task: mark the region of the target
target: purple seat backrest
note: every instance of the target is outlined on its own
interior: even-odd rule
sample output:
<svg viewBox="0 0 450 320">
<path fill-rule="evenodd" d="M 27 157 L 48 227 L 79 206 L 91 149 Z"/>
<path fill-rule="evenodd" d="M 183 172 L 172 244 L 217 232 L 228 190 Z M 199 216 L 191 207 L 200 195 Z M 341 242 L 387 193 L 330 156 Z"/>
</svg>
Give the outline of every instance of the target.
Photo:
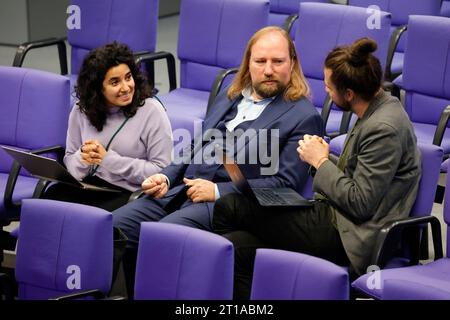
<svg viewBox="0 0 450 320">
<path fill-rule="evenodd" d="M 366 0 L 349 0 L 349 5 L 357 6 L 366 8 L 372 5 L 376 5 L 382 10 L 392 14 L 392 28 L 391 32 L 399 26 L 407 24 L 409 15 L 439 15 L 440 13 L 441 0 Z M 407 35 L 406 31 L 401 38 L 395 52 L 404 52 Z"/>
<path fill-rule="evenodd" d="M 110 290 L 112 276 L 113 240 L 112 215 L 103 209 L 72 203 L 38 199 L 26 199 L 22 201 L 20 232 L 18 242 L 16 262 L 16 278 L 19 284 L 19 299 L 46 299 L 75 292 L 79 290 L 99 289 L 106 294 Z"/>
<path fill-rule="evenodd" d="M 443 154 L 443 149 L 438 146 L 430 144 L 418 143 L 418 147 L 421 154 L 421 163 L 422 173 L 418 191 L 414 205 L 409 216 L 426 216 L 431 214 L 440 172 L 440 166 L 442 162 Z"/>
<path fill-rule="evenodd" d="M 186 88 L 206 91 L 210 91 L 216 74 L 222 70 L 240 65 L 247 42 L 256 31 L 268 24 L 269 0 L 185 0 L 181 2 L 178 47 L 178 56 L 181 62 L 181 87 Z"/>
<path fill-rule="evenodd" d="M 329 1 L 327 0 L 270 0 L 270 14 L 275 13 L 284 14 L 286 17 L 292 14 L 297 14 L 298 12 L 298 8 L 300 3 L 306 2 L 310 2 L 329 3 Z"/>
<path fill-rule="evenodd" d="M 343 268 L 329 261 L 308 255 L 300 253 L 281 250 L 265 249 L 258 249 L 256 254 L 251 295 L 252 300 L 349 300 L 349 281 L 348 272 Z"/>
<path fill-rule="evenodd" d="M 327 0 L 270 0 L 269 25 L 274 25 L 278 26 L 283 27 L 285 22 L 286 18 L 293 14 L 298 14 L 298 9 L 299 3 L 306 2 L 314 2 L 329 3 L 329 1 Z M 295 32 L 298 21 L 296 20 L 293 25 L 290 32 L 291 37 L 295 40 Z"/>
<path fill-rule="evenodd" d="M 296 31 L 295 42 L 297 51 L 303 71 L 308 80 L 312 90 L 312 102 L 317 107 L 322 107 L 326 96 L 323 80 L 323 76 L 324 61 L 328 53 L 335 47 L 339 45 L 348 45 L 360 38 L 365 37 L 369 37 L 375 40 L 378 44 L 378 49 L 375 53 L 383 66 L 386 60 L 389 38 L 390 18 L 390 14 L 383 12 L 380 13 L 380 29 L 367 29 L 367 21 L 371 13 L 366 12 L 366 9 L 357 7 L 331 4 L 313 3 L 301 3 L 299 13 L 299 22 Z"/>
<path fill-rule="evenodd" d="M 418 279 L 414 277 L 407 279 L 388 278 L 383 281 L 383 294 L 382 296 L 383 300 L 450 300 L 450 294 L 448 288 L 448 282 L 444 281 L 440 282 L 435 281 L 432 285 L 426 283 L 427 277 L 424 277 L 423 281 L 419 275 Z M 438 270 L 434 270 L 434 273 L 431 268 L 429 274 L 436 273 L 438 276 Z M 420 275 L 422 273 L 416 272 Z"/>
<path fill-rule="evenodd" d="M 69 80 L 63 76 L 43 71 L 24 68 L 6 67 L 0 66 L 0 103 L 2 111 L 0 115 L 0 144 L 28 150 L 58 145 L 65 146 L 65 141 L 70 104 L 69 99 Z M 12 162 L 12 158 L 0 149 L 0 172 L 9 172 Z"/>
<path fill-rule="evenodd" d="M 432 124 L 437 124 L 443 109 L 450 104 L 450 18 L 430 16 L 416 16 L 412 15 L 409 20 L 408 27 L 409 32 L 407 42 L 402 79 L 400 85 L 406 92 L 406 98 L 405 107 L 412 121 L 416 122 Z"/>
<path fill-rule="evenodd" d="M 121 43 L 126 43 L 134 52 L 143 51 L 154 52 L 156 47 L 157 27 L 159 4 L 159 0 L 130 0 L 125 3 L 121 0 L 71 0 L 71 5 L 76 5 L 80 8 L 81 18 L 80 29 L 76 29 L 68 30 L 68 40 L 72 48 L 71 69 L 71 74 L 78 74 L 82 62 L 85 56 L 90 50 L 111 42 L 115 40 Z"/>
<path fill-rule="evenodd" d="M 307 181 L 306 181 L 301 190 L 300 193 L 304 198 L 309 199 L 313 199 L 314 194 L 313 187 L 313 177 L 309 175 L 308 176 Z"/>
<path fill-rule="evenodd" d="M 442 3 L 441 10 L 440 14 L 445 17 L 450 17 L 450 0 L 443 0 Z"/>
<path fill-rule="evenodd" d="M 297 14 L 298 13 L 298 9 L 299 3 L 304 2 L 327 2 L 329 1 L 325 0 L 307 1 L 301 0 L 270 0 L 270 12 L 273 13 L 281 13 L 287 15 L 293 14 Z"/>
<path fill-rule="evenodd" d="M 382 297 L 383 300 L 448 300 L 450 296 L 448 288 L 448 275 L 445 271 L 446 267 L 448 270 L 448 260 L 442 259 L 424 265 L 411 267 L 408 273 L 410 277 L 406 278 L 400 272 L 393 270 L 386 271 L 389 276 L 385 276 L 382 290 L 375 290 L 370 293 L 375 296 Z M 447 238 L 446 242 L 447 248 L 445 257 L 450 258 L 450 182 L 450 174 L 446 175 L 446 187 L 445 198 L 443 206 L 443 212 L 444 220 L 447 226 Z M 363 278 L 357 280 L 353 286 L 360 289 L 367 280 L 364 276 Z M 388 273 L 393 271 L 393 275 Z"/>
<path fill-rule="evenodd" d="M 233 282 L 233 269 L 234 263 L 233 246 L 228 240 L 218 235 L 209 232 L 180 225 L 152 222 L 143 222 L 141 228 L 135 282 L 135 299 L 168 300 L 196 300 L 200 299 L 207 300 L 232 300 Z"/>
</svg>

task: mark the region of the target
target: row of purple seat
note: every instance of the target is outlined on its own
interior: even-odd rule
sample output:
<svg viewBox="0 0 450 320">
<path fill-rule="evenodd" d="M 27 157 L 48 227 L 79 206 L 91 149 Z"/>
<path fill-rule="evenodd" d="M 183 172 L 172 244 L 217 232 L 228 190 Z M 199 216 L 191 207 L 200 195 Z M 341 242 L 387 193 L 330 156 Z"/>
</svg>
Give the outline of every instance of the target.
<svg viewBox="0 0 450 320">
<path fill-rule="evenodd" d="M 111 213 L 94 207 L 49 200 L 30 199 L 23 202 L 20 236 L 18 242 L 16 264 L 16 278 L 19 290 L 18 298 L 23 300 L 101 298 L 106 297 L 111 288 L 113 244 Z M 233 246 L 228 240 L 212 233 L 187 227 L 162 223 L 148 222 L 142 224 L 138 254 L 134 298 L 140 300 L 231 300 L 233 291 L 233 274 L 234 266 Z M 251 299 L 348 299 L 348 276 L 341 268 L 323 260 L 305 255 L 279 250 L 258 250 Z M 273 275 L 274 268 L 281 277 L 277 280 Z"/>
<path fill-rule="evenodd" d="M 60 140 L 65 136 L 66 114 L 53 115 L 49 110 L 59 106 L 68 106 L 67 100 L 64 96 L 68 97 L 68 83 L 63 77 L 51 77 L 47 74 L 40 75 L 36 78 L 33 78 L 34 71 L 24 69 L 16 76 L 10 74 L 7 79 L 17 79 L 16 82 L 11 82 L 11 87 L 5 87 L 5 93 L 4 97 L 11 97 L 17 101 L 11 103 L 11 107 L 8 111 L 8 115 L 15 114 L 15 122 L 7 119 L 9 125 L 4 127 L 4 133 L 1 144 L 17 146 L 28 149 L 38 149 L 55 145 L 63 146 L 64 142 Z M 307 12 L 320 14 L 321 11 L 329 12 L 327 18 L 332 17 L 332 12 L 339 12 L 338 18 L 334 20 L 337 24 L 343 16 L 343 14 L 357 9 L 350 8 L 330 9 L 330 6 L 306 4 L 300 7 L 300 13 Z M 14 200 L 18 200 L 29 197 L 33 194 L 35 179 L 29 178 L 31 183 L 24 188 L 19 187 L 20 183 L 27 182 L 27 178 L 20 178 L 18 184 L 17 191 Z M 440 77 L 436 77 L 437 69 L 430 69 L 430 75 L 429 79 L 441 79 L 443 83 L 441 93 L 446 94 L 447 89 L 446 82 L 449 78 L 445 76 L 446 72 L 445 67 L 443 70 L 444 76 Z M 186 70 L 198 69 L 203 70 L 196 64 L 186 59 L 185 64 Z M 413 73 L 418 81 L 422 81 L 425 86 L 430 81 L 420 73 Z M 413 90 L 410 99 L 411 103 L 418 100 L 423 101 L 422 97 Z M 41 106 L 40 101 L 49 101 L 48 97 L 53 95 L 58 92 L 56 100 L 51 99 L 52 103 L 47 103 L 46 107 Z M 308 57 L 303 58 L 301 53 L 307 50 L 308 42 L 305 42 L 305 49 L 298 48 L 302 64 Z M 305 24 L 305 28 L 309 26 L 314 31 L 312 23 L 319 20 L 310 17 L 311 23 L 306 23 L 306 19 L 303 20 Z M 442 53 L 442 59 L 435 58 L 431 61 L 449 59 L 442 51 L 432 51 L 432 53 Z M 4 165 L 6 173 L 11 162 L 6 158 L 0 164 Z M 43 85 L 45 87 L 47 82 L 52 84 L 48 90 L 42 90 Z M 260 7 L 262 14 L 266 13 L 266 4 Z M 221 44 L 218 39 L 217 47 L 226 46 L 228 42 Z M 68 110 L 59 107 L 60 113 L 67 113 Z M 423 42 L 414 42 L 416 46 L 422 47 Z M 4 181 L 11 180 L 5 172 Z M 227 10 L 223 10 L 220 14 L 227 16 Z M 317 56 L 311 51 L 311 60 Z M 192 50 L 194 51 L 201 47 L 194 46 Z M 5 68 L 5 72 L 11 72 L 10 68 Z M 313 43 L 314 38 L 310 38 L 309 44 Z M 316 63 L 320 64 L 322 60 L 317 59 Z M 38 119 L 39 116 L 43 117 L 43 122 Z M 36 115 L 36 110 L 40 111 L 40 115 Z M 443 50 L 446 43 L 441 43 Z M 245 46 L 246 39 L 241 41 Z M 17 95 L 10 95 L 16 91 Z M 331 34 L 340 34 L 335 31 Z M 45 121 L 47 122 L 47 126 L 44 126 Z M 430 99 L 431 102 L 437 99 Z M 424 112 L 429 114 L 429 110 Z M 180 111 L 174 114 L 180 114 Z M 431 89 L 432 93 L 436 92 Z M 8 206 L 11 202 L 9 199 Z M 9 193 L 5 192 L 5 196 Z M 436 33 L 440 35 L 443 33 Z M 438 42 L 435 38 L 434 41 Z"/>
<path fill-rule="evenodd" d="M 431 0 L 427 1 L 415 0 L 346 0 L 345 4 L 353 6 L 368 8 L 371 6 L 377 6 L 380 10 L 391 13 L 392 19 L 392 26 L 390 32 L 393 39 L 397 38 L 398 44 L 393 43 L 392 54 L 386 69 L 387 73 L 387 79 L 392 80 L 402 72 L 403 62 L 403 56 L 405 49 L 405 42 L 407 37 L 404 26 L 406 26 L 410 15 L 425 15 L 450 17 L 450 1 L 446 0 Z M 291 35 L 295 40 L 295 30 L 298 23 L 295 17 L 298 13 L 298 9 L 299 3 L 305 2 L 342 3 L 331 0 L 295 0 L 279 1 L 271 0 L 270 5 L 269 24 L 292 27 Z"/>
<path fill-rule="evenodd" d="M 23 201 L 22 215 L 16 262 L 16 277 L 19 284 L 19 299 L 46 299 L 64 295 L 69 298 L 92 296 L 106 296 L 110 290 L 112 275 L 113 236 L 111 213 L 92 207 L 49 200 L 32 199 Z M 142 224 L 139 247 L 135 283 L 135 298 L 156 300 L 181 299 L 228 300 L 232 298 L 233 278 L 233 246 L 228 240 L 212 233 L 187 227 L 162 223 L 148 222 Z M 259 249 L 256 256 L 251 299 L 334 299 L 349 299 L 349 277 L 345 266 L 336 266 L 330 262 L 303 254 L 278 250 Z M 407 225 L 434 220 L 430 217 L 434 196 L 433 189 L 437 183 L 442 155 L 442 148 L 432 145 L 419 145 L 422 156 L 422 176 L 416 202 L 409 219 L 386 225 L 380 236 L 373 263 L 382 268 L 390 268 L 383 272 L 384 279 L 391 279 L 396 276 L 405 281 L 412 272 L 428 272 L 419 267 L 411 267 L 404 272 L 400 269 L 393 269 L 404 265 L 406 261 L 414 264 L 419 257 L 390 256 L 385 253 L 391 251 L 388 246 L 397 246 L 394 241 Z M 368 293 L 367 280 L 373 274 L 367 274 L 352 284 Z M 370 294 L 377 298 L 384 298 L 382 288 L 377 286 Z M 409 243 L 408 252 L 418 252 L 419 241 Z M 442 270 L 447 260 L 436 262 L 438 270 Z M 436 238 L 436 252 L 439 259 L 439 245 L 440 238 Z M 439 222 L 434 221 L 434 233 L 440 229 Z M 431 285 L 441 286 L 435 277 Z M 450 282 L 449 273 L 445 272 L 445 281 Z M 446 221 L 449 211 L 446 205 Z M 434 268 L 430 265 L 425 270 Z"/>
</svg>

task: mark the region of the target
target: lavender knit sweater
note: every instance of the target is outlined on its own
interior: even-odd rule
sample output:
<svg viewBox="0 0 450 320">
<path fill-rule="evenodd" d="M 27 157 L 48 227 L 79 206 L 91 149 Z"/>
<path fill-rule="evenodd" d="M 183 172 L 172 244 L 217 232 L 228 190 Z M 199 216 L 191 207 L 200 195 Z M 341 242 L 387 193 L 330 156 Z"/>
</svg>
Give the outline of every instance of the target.
<svg viewBox="0 0 450 320">
<path fill-rule="evenodd" d="M 144 179 L 149 176 L 158 172 L 170 163 L 172 147 L 172 130 L 165 110 L 156 99 L 149 98 L 142 107 L 138 108 L 136 114 L 126 123 L 113 140 L 106 155 L 96 172 L 97 176 L 113 184 L 131 191 L 139 189 Z M 81 113 L 76 104 L 70 113 L 64 162 L 71 175 L 81 180 L 88 175 L 90 166 L 81 162 L 80 148 L 86 139 L 98 139 L 105 148 L 110 139 L 123 122 L 125 118 L 119 107 L 111 109 L 102 131 L 98 131 L 90 123 L 85 115 Z"/>
</svg>

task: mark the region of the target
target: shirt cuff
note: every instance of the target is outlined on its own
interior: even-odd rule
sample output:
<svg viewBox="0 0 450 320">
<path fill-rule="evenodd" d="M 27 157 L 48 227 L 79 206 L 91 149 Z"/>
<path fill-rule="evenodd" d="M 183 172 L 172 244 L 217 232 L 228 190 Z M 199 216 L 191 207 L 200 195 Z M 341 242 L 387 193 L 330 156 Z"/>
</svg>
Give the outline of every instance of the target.
<svg viewBox="0 0 450 320">
<path fill-rule="evenodd" d="M 160 173 L 162 175 L 165 177 L 168 188 L 169 191 L 170 188 L 170 181 L 168 177 L 164 174 Z"/>
<path fill-rule="evenodd" d="M 214 184 L 215 192 L 215 198 L 216 202 L 220 197 L 220 194 L 217 184 Z"/>
</svg>

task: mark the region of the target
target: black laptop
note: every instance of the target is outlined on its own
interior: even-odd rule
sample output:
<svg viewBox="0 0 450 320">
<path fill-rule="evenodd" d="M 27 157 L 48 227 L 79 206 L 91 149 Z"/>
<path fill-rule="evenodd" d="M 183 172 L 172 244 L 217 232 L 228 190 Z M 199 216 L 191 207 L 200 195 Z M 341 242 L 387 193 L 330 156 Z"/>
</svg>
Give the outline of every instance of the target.
<svg viewBox="0 0 450 320">
<path fill-rule="evenodd" d="M 312 206 L 313 202 L 304 198 L 294 190 L 290 188 L 257 188 L 251 187 L 247 180 L 242 173 L 237 163 L 233 160 L 226 157 L 225 152 L 223 155 L 223 164 L 232 181 L 239 191 L 243 194 L 256 200 L 262 207 L 305 207 Z"/>
<path fill-rule="evenodd" d="M 12 148 L 4 146 L 0 146 L 4 150 L 32 175 L 36 177 L 52 181 L 63 183 L 84 189 L 108 192 L 120 192 L 120 190 L 104 187 L 97 186 L 85 183 L 78 180 L 74 177 L 59 163 L 55 159 L 48 158 Z"/>
</svg>

